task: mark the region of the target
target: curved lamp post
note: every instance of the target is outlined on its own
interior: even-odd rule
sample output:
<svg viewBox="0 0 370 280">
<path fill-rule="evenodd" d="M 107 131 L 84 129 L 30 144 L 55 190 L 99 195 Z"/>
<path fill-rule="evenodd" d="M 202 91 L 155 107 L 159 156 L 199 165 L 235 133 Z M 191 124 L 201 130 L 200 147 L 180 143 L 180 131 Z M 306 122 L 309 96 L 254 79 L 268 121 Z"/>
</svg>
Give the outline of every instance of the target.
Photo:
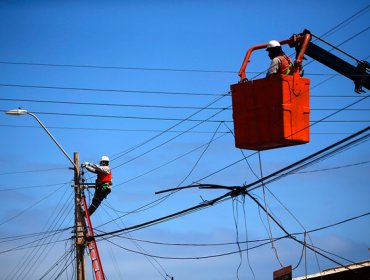
<svg viewBox="0 0 370 280">
<path fill-rule="evenodd" d="M 82 223 L 82 214 L 78 207 L 81 205 L 80 201 L 81 191 L 79 183 L 80 178 L 79 176 L 80 170 L 76 163 L 70 157 L 53 136 L 45 126 L 37 117 L 36 115 L 23 109 L 14 109 L 6 112 L 6 114 L 11 115 L 17 116 L 24 115 L 29 115 L 33 117 L 37 121 L 50 137 L 72 164 L 74 166 L 75 176 L 75 188 L 75 217 L 76 239 L 76 272 L 77 276 L 76 279 L 81 280 L 87 279 L 85 277 L 84 244 L 84 233 Z M 79 161 L 77 153 L 75 152 L 76 162 L 80 162 Z"/>
<path fill-rule="evenodd" d="M 14 109 L 6 112 L 6 114 L 11 115 L 17 116 L 24 115 L 29 115 L 33 117 L 41 126 L 46 132 L 54 142 L 68 159 L 73 165 L 76 171 L 78 168 L 75 163 L 61 146 L 49 131 L 42 122 L 38 119 L 36 115 L 23 109 Z"/>
</svg>

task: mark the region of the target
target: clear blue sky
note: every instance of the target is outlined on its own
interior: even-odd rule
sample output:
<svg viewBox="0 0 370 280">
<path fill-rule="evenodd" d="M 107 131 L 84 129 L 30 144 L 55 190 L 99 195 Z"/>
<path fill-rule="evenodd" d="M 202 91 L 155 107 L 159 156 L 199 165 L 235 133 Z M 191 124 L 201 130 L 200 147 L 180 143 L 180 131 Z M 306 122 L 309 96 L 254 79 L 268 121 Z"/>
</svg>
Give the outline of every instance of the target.
<svg viewBox="0 0 370 280">
<path fill-rule="evenodd" d="M 16 117 L 5 115 L 4 111 L 20 107 L 35 113 L 72 157 L 74 151 L 79 153 L 81 161 L 97 162 L 102 155 L 111 156 L 114 175 L 114 190 L 92 218 L 97 233 L 112 231 L 146 222 L 196 205 L 224 194 L 223 190 L 183 190 L 158 203 L 151 204 L 164 195 L 155 195 L 156 191 L 190 184 L 194 182 L 227 185 L 241 185 L 254 182 L 261 174 L 265 176 L 369 126 L 370 99 L 366 98 L 345 110 L 341 109 L 368 96 L 368 92 L 360 96 L 355 93 L 353 82 L 316 62 L 306 65 L 304 74 L 311 79 L 311 121 L 315 122 L 335 112 L 333 116 L 312 126 L 310 144 L 261 152 L 260 157 L 253 151 L 245 150 L 249 165 L 244 161 L 233 165 L 244 156 L 234 145 L 234 140 L 228 128 L 233 129 L 231 109 L 220 111 L 231 106 L 231 97 L 227 95 L 230 85 L 238 81 L 237 73 L 248 48 L 274 39 L 281 40 L 307 29 L 359 59 L 369 60 L 369 1 L 280 1 L 173 0 L 113 1 L 0 1 L 0 116 L 1 144 L 0 269 L 7 279 L 39 279 L 52 268 L 44 279 L 54 279 L 71 260 L 71 229 L 54 233 L 73 225 L 73 172 L 67 159 L 31 116 Z M 270 244 L 239 254 L 238 249 L 246 249 L 245 241 L 269 240 L 268 221 L 274 238 L 285 235 L 258 207 L 249 197 L 239 197 L 194 213 L 116 237 L 98 242 L 107 279 L 166 279 L 166 274 L 177 280 L 191 280 L 272 279 L 272 272 L 281 267 L 276 255 L 283 265 L 298 265 L 303 247 L 290 239 L 275 241 L 276 253 Z M 269 184 L 264 202 L 261 187 L 251 193 L 292 233 L 300 233 L 336 223 L 369 212 L 369 142 L 365 141 L 314 165 Z M 337 226 L 311 233 L 306 241 L 326 251 L 325 255 L 343 264 L 369 259 L 369 215 Z M 294 278 L 337 265 L 307 250 L 307 255 L 293 272 Z M 268 67 L 269 59 L 264 51 L 254 53 L 246 75 L 251 78 Z M 162 243 L 200 244 L 209 246 L 177 246 L 134 241 L 129 238 Z M 71 279 L 73 264 L 60 275 L 60 279 Z M 87 257 L 88 279 L 92 279 L 89 258 Z M 142 252 L 162 258 L 144 257 Z M 287 54 L 292 54 L 293 50 L 283 47 Z M 226 256 L 209 257 L 236 251 Z M 248 243 L 249 248 L 262 243 Z M 87 175 L 89 182 L 95 177 Z M 15 241 L 9 237 L 20 236 Z"/>
</svg>

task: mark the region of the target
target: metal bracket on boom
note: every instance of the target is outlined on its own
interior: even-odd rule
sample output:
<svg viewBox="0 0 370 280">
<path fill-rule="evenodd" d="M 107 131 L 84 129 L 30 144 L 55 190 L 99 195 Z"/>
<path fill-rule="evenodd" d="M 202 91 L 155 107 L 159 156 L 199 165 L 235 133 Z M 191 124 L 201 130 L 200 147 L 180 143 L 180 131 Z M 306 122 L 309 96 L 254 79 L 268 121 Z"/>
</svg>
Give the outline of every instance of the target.
<svg viewBox="0 0 370 280">
<path fill-rule="evenodd" d="M 318 37 L 314 35 L 308 30 L 305 29 L 303 33 L 296 35 L 297 36 L 306 36 L 308 33 L 319 40 L 320 40 L 357 61 L 357 66 L 354 66 L 328 51 L 311 42 L 312 41 L 308 42 L 307 48 L 304 53 L 308 56 L 316 60 L 326 66 L 332 69 L 342 75 L 354 81 L 355 85 L 355 93 L 362 93 L 365 91 L 361 88 L 364 87 L 370 91 L 370 73 L 369 75 L 370 66 L 369 62 L 359 60 L 353 57 L 341 50 Z M 301 48 L 301 45 L 293 43 L 290 47 L 295 47 L 298 52 Z"/>
</svg>

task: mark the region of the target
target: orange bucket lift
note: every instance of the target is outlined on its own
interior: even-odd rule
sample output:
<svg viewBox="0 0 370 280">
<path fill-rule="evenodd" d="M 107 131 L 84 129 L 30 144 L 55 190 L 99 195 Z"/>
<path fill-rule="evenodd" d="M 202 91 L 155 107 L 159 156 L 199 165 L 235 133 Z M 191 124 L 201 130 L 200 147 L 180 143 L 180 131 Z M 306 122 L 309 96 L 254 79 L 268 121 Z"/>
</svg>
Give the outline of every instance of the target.
<svg viewBox="0 0 370 280">
<path fill-rule="evenodd" d="M 232 100 L 235 140 L 235 146 L 241 149 L 264 150 L 308 143 L 309 141 L 309 116 L 310 112 L 309 101 L 309 90 L 310 80 L 299 75 L 302 68 L 302 60 L 308 43 L 311 39 L 310 33 L 304 36 L 294 37 L 280 42 L 281 45 L 288 44 L 292 46 L 299 46 L 299 52 L 293 66 L 291 75 L 274 75 L 270 77 L 248 81 L 245 72 L 250 56 L 253 51 L 266 48 L 267 44 L 256 45 L 248 50 L 239 73 L 240 79 L 239 83 L 231 85 Z"/>
</svg>

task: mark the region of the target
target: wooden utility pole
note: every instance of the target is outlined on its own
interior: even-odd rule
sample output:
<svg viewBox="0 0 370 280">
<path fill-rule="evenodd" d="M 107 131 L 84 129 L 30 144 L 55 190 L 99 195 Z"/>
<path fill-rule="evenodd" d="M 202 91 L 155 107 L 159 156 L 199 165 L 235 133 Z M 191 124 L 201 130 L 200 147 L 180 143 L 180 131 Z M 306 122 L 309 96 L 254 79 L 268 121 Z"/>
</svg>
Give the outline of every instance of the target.
<svg viewBox="0 0 370 280">
<path fill-rule="evenodd" d="M 81 196 L 80 173 L 80 164 L 79 155 L 76 151 L 74 154 L 75 171 L 74 174 L 74 181 L 75 203 L 75 226 L 76 248 L 76 280 L 86 280 L 85 266 L 84 251 L 85 247 L 84 228 L 82 222 L 84 218 L 81 211 Z"/>
</svg>

